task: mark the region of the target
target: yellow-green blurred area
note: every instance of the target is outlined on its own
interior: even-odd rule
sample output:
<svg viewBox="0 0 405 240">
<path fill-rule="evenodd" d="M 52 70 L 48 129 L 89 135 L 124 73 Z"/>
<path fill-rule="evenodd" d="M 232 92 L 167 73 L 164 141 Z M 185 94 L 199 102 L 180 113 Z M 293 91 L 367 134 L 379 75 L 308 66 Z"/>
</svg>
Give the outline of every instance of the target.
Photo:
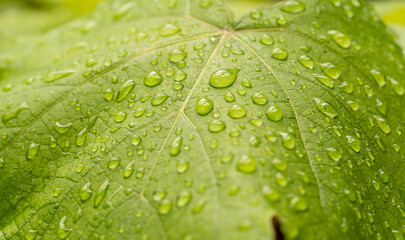
<svg viewBox="0 0 405 240">
<path fill-rule="evenodd" d="M 0 0 L 0 40 L 9 43 L 31 36 L 39 35 L 52 29 L 64 23 L 91 12 L 100 2 L 106 0 Z M 405 0 L 369 0 L 369 1 L 387 24 L 393 31 L 397 38 L 397 42 L 405 49 Z M 280 1 L 281 0 L 223 0 L 235 12 L 235 16 L 239 17 L 253 9 L 258 8 Z M 137 2 L 142 0 L 133 0 Z"/>
</svg>

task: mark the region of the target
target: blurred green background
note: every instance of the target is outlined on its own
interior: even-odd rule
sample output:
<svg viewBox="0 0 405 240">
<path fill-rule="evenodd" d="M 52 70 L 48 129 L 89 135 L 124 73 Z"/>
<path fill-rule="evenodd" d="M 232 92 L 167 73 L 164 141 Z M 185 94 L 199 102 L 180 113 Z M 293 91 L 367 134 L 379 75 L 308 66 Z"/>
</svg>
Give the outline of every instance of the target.
<svg viewBox="0 0 405 240">
<path fill-rule="evenodd" d="M 21 41 L 27 37 L 39 35 L 57 26 L 74 19 L 93 10 L 101 0 L 0 0 L 0 41 L 9 43 Z M 369 1 L 387 24 L 393 31 L 398 43 L 405 49 L 405 0 L 369 0 Z M 236 18 L 251 10 L 257 8 L 276 2 L 281 0 L 224 0 L 227 4 L 235 12 Z"/>
</svg>

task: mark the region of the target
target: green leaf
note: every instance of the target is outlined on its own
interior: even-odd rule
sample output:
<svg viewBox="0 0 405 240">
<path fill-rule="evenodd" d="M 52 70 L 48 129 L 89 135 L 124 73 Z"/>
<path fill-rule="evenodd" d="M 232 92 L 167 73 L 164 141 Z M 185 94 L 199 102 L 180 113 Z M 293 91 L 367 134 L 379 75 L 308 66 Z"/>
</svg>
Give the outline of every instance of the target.
<svg viewBox="0 0 405 240">
<path fill-rule="evenodd" d="M 404 124 L 404 57 L 385 26 L 367 4 L 359 0 L 290 0 L 250 12 L 239 20 L 234 20 L 230 11 L 217 0 L 164 0 L 142 1 L 118 0 L 100 4 L 93 13 L 37 37 L 0 47 L 0 191 L 0 239 L 282 239 L 403 239 L 405 215 L 404 196 Z"/>
</svg>

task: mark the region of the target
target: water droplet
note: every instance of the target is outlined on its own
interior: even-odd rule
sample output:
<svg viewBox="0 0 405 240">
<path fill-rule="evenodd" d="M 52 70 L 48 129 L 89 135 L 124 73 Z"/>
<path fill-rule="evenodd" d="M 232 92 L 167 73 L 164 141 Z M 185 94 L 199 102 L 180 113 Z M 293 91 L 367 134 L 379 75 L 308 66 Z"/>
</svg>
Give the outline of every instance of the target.
<svg viewBox="0 0 405 240">
<path fill-rule="evenodd" d="M 187 76 L 188 75 L 184 72 L 179 70 L 178 72 L 177 70 L 173 77 L 174 80 L 177 81 L 183 81 Z"/>
<path fill-rule="evenodd" d="M 282 11 L 290 13 L 299 13 L 304 11 L 305 10 L 305 6 L 302 2 L 295 0 L 288 0 L 290 1 L 286 1 L 280 9 Z"/>
<path fill-rule="evenodd" d="M 351 45 L 351 41 L 350 37 L 336 30 L 332 30 L 328 31 L 328 33 L 329 35 L 335 43 L 339 46 L 343 48 L 349 48 Z"/>
<path fill-rule="evenodd" d="M 83 145 L 86 139 L 87 134 L 94 125 L 98 117 L 93 117 L 91 118 L 90 118 L 88 126 L 81 130 L 76 136 L 75 142 L 77 146 L 79 146 Z"/>
<path fill-rule="evenodd" d="M 333 64 L 329 63 L 322 63 L 324 64 L 320 64 L 322 70 L 325 74 L 333 79 L 338 79 L 341 75 L 341 69 L 337 67 Z"/>
<path fill-rule="evenodd" d="M 151 104 L 153 106 L 157 106 L 163 103 L 168 97 L 167 95 L 163 93 L 160 93 L 158 94 L 152 99 Z"/>
<path fill-rule="evenodd" d="M 280 171 L 285 171 L 287 168 L 287 162 L 283 160 L 281 160 L 277 158 L 275 158 L 272 162 L 272 166 L 276 169 Z"/>
<path fill-rule="evenodd" d="M 163 215 L 169 214 L 171 211 L 173 207 L 173 203 L 172 201 L 168 199 L 165 199 L 160 202 L 159 203 L 158 208 L 158 212 Z"/>
<path fill-rule="evenodd" d="M 167 195 L 167 191 L 166 191 L 162 189 L 157 189 L 153 192 L 153 196 L 152 197 L 154 201 L 159 202 L 163 200 Z"/>
<path fill-rule="evenodd" d="M 169 54 L 169 61 L 174 62 L 172 63 L 176 63 L 179 62 L 183 60 L 187 57 L 187 53 L 181 50 L 172 50 Z"/>
<path fill-rule="evenodd" d="M 337 115 L 337 113 L 333 106 L 326 102 L 318 98 L 314 98 L 313 100 L 314 100 L 317 110 L 318 110 L 325 115 L 331 118 L 335 118 Z"/>
<path fill-rule="evenodd" d="M 146 75 L 144 79 L 144 84 L 149 87 L 153 87 L 159 85 L 163 80 L 163 79 L 160 73 L 156 72 L 157 71 L 153 71 Z"/>
<path fill-rule="evenodd" d="M 57 232 L 57 234 L 58 238 L 63 239 L 64 239 L 74 230 L 71 228 L 66 227 L 65 223 L 66 221 L 66 216 L 65 216 L 61 218 Z"/>
<path fill-rule="evenodd" d="M 71 69 L 69 70 L 57 71 L 49 73 L 48 75 L 41 79 L 44 81 L 48 83 L 64 78 L 69 76 L 74 73 L 75 73 L 75 70 Z"/>
<path fill-rule="evenodd" d="M 209 131 L 215 133 L 223 131 L 226 127 L 225 122 L 220 120 L 219 120 L 216 119 L 211 122 L 210 122 L 208 127 Z"/>
<path fill-rule="evenodd" d="M 183 173 L 187 171 L 189 167 L 190 163 L 189 165 L 189 162 L 184 161 L 180 161 L 176 166 L 176 172 L 179 173 Z"/>
<path fill-rule="evenodd" d="M 210 0 L 200 0 L 199 5 L 204 8 L 206 8 L 212 5 L 212 1 Z"/>
<path fill-rule="evenodd" d="M 165 24 L 160 30 L 159 35 L 165 37 L 174 35 L 182 31 L 181 30 L 178 26 L 177 26 L 173 24 Z"/>
<path fill-rule="evenodd" d="M 222 69 L 224 70 L 219 70 L 213 73 L 210 77 L 209 81 L 209 85 L 215 88 L 225 88 L 231 86 L 235 81 L 237 77 L 237 75 L 240 70 L 238 69 Z"/>
<path fill-rule="evenodd" d="M 86 183 L 79 191 L 79 195 L 82 202 L 84 202 L 88 200 L 92 195 L 93 193 L 91 189 L 90 190 L 91 183 Z"/>
<path fill-rule="evenodd" d="M 275 48 L 271 53 L 271 57 L 278 60 L 287 60 L 288 56 L 288 53 L 284 50 L 279 48 Z"/>
<path fill-rule="evenodd" d="M 258 19 L 262 17 L 262 12 L 260 10 L 256 9 L 254 10 L 252 10 L 249 15 L 252 19 Z"/>
<path fill-rule="evenodd" d="M 26 157 L 29 161 L 30 160 L 34 159 L 38 152 L 40 147 L 40 144 L 35 143 L 31 143 L 31 144 L 28 148 L 26 153 Z"/>
<path fill-rule="evenodd" d="M 116 168 L 120 163 L 120 159 L 117 157 L 113 157 L 108 163 L 108 168 L 112 170 Z"/>
<path fill-rule="evenodd" d="M 251 100 L 254 101 L 252 102 L 258 105 L 265 105 L 268 101 L 267 97 L 264 94 L 260 93 L 256 93 L 251 96 Z"/>
<path fill-rule="evenodd" d="M 69 131 L 72 125 L 72 123 L 62 124 L 58 122 L 56 122 L 54 126 L 54 128 L 57 132 L 61 134 L 65 134 L 68 130 Z"/>
<path fill-rule="evenodd" d="M 139 145 L 142 141 L 142 138 L 137 135 L 134 135 L 130 140 L 132 145 L 133 144 L 135 146 Z"/>
<path fill-rule="evenodd" d="M 347 103 L 349 106 L 353 111 L 357 111 L 359 108 L 359 106 L 356 102 L 349 100 Z"/>
<path fill-rule="evenodd" d="M 135 82 L 132 80 L 128 80 L 128 81 L 121 85 L 120 90 L 119 88 L 118 94 L 116 100 L 118 102 L 119 102 L 123 101 L 126 97 L 132 90 L 135 86 Z"/>
<path fill-rule="evenodd" d="M 170 144 L 169 148 L 169 152 L 171 156 L 177 156 L 181 151 L 181 150 L 183 139 L 182 137 L 178 137 Z"/>
<path fill-rule="evenodd" d="M 28 240 L 34 240 L 38 234 L 38 231 L 36 230 L 28 230 L 26 234 L 25 235 L 25 239 Z"/>
<path fill-rule="evenodd" d="M 185 206 L 191 201 L 192 197 L 192 193 L 189 191 L 185 190 L 181 192 L 180 193 L 177 199 L 177 206 L 179 207 L 183 207 Z"/>
<path fill-rule="evenodd" d="M 298 212 L 302 212 L 307 210 L 308 209 L 308 205 L 306 200 L 298 197 L 293 197 L 290 202 L 290 206 L 294 211 Z"/>
<path fill-rule="evenodd" d="M 134 162 L 133 161 L 131 162 L 124 168 L 123 172 L 123 176 L 124 178 L 128 178 L 132 175 L 134 170 L 133 167 Z"/>
<path fill-rule="evenodd" d="M 195 108 L 196 112 L 200 115 L 204 116 L 210 113 L 213 109 L 213 101 L 212 101 L 209 99 L 204 97 L 197 101 Z"/>
<path fill-rule="evenodd" d="M 403 234 L 401 232 L 394 229 L 392 231 L 393 236 L 395 240 L 404 240 Z"/>
<path fill-rule="evenodd" d="M 105 196 L 107 192 L 109 184 L 108 178 L 99 188 L 95 196 L 94 203 L 94 208 L 96 208 L 98 207 Z"/>
<path fill-rule="evenodd" d="M 282 109 L 278 106 L 277 105 L 273 105 L 269 107 L 265 113 L 268 120 L 275 121 L 275 122 L 280 121 L 281 121 L 283 117 L 283 113 Z"/>
<path fill-rule="evenodd" d="M 334 87 L 334 83 L 332 79 L 326 76 L 319 74 L 315 74 L 317 73 L 313 74 L 313 77 L 320 82 L 326 86 L 330 88 L 333 88 Z"/>
<path fill-rule="evenodd" d="M 267 185 L 266 185 L 262 187 L 262 192 L 265 198 L 270 202 L 275 202 L 279 200 L 280 199 L 280 195 L 278 191 L 274 189 Z"/>
<path fill-rule="evenodd" d="M 385 80 L 385 76 L 380 72 L 376 70 L 372 69 L 374 70 L 371 70 L 370 72 L 374 79 L 380 87 L 382 87 L 386 84 Z"/>
<path fill-rule="evenodd" d="M 114 121 L 118 123 L 124 121 L 126 119 L 127 115 L 127 113 L 125 112 L 120 112 L 116 113 L 114 117 Z"/>
<path fill-rule="evenodd" d="M 19 113 L 30 108 L 29 107 L 24 101 L 21 105 L 11 111 L 7 113 L 2 114 L 2 119 L 3 123 L 5 123 L 10 120 L 17 117 Z"/>
<path fill-rule="evenodd" d="M 232 118 L 233 118 L 237 119 L 242 118 L 246 116 L 247 112 L 246 108 L 240 105 L 234 104 L 236 105 L 231 106 L 228 111 L 228 115 Z"/>
<path fill-rule="evenodd" d="M 224 96 L 225 101 L 230 102 L 236 101 L 235 100 L 235 98 L 234 94 L 230 93 L 226 93 Z"/>
<path fill-rule="evenodd" d="M 237 160 L 236 165 L 237 170 L 242 173 L 249 174 L 253 173 L 256 171 L 256 167 L 257 165 L 256 161 L 252 156 L 245 155 L 243 156 Z"/>
<path fill-rule="evenodd" d="M 334 148 L 327 148 L 326 151 L 331 160 L 338 162 L 341 158 L 342 156 L 342 152 L 338 150 L 337 150 Z"/>
<path fill-rule="evenodd" d="M 390 77 L 387 77 L 387 79 L 389 79 L 396 94 L 400 96 L 402 96 L 405 92 L 405 87 L 399 83 L 399 82 L 394 79 Z"/>
<path fill-rule="evenodd" d="M 385 119 L 379 116 L 375 115 L 374 116 L 374 117 L 376 120 L 378 127 L 379 125 L 380 130 L 384 132 L 385 134 L 389 134 L 391 130 L 390 126 L 388 124 Z"/>
<path fill-rule="evenodd" d="M 104 98 L 106 101 L 110 101 L 112 100 L 114 95 L 114 91 L 110 88 L 108 90 L 107 88 L 104 92 Z"/>
<path fill-rule="evenodd" d="M 289 133 L 279 132 L 280 135 L 282 139 L 282 144 L 285 148 L 290 149 L 290 150 L 294 148 L 296 144 L 296 140 L 294 136 L 293 135 Z"/>
<path fill-rule="evenodd" d="M 288 181 L 286 177 L 281 173 L 277 172 L 275 176 L 275 180 L 278 185 L 282 187 L 285 187 L 288 183 Z"/>
<path fill-rule="evenodd" d="M 355 152 L 359 152 L 361 149 L 361 143 L 359 139 L 355 137 L 351 136 L 347 135 L 349 136 L 346 136 L 348 142 L 351 147 Z"/>
<path fill-rule="evenodd" d="M 274 39 L 273 37 L 268 35 L 269 34 L 263 34 L 260 39 L 259 41 L 264 45 L 270 46 L 274 44 Z"/>
<path fill-rule="evenodd" d="M 310 57 L 306 55 L 303 55 L 299 57 L 298 60 L 299 63 L 306 68 L 307 68 L 312 70 L 315 66 L 315 62 Z"/>
</svg>

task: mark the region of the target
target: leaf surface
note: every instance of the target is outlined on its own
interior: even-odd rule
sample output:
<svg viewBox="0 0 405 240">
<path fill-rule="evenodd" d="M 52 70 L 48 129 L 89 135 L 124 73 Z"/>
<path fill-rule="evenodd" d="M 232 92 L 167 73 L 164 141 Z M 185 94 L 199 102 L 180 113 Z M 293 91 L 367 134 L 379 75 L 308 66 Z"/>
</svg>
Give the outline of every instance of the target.
<svg viewBox="0 0 405 240">
<path fill-rule="evenodd" d="M 280 232 L 288 239 L 404 239 L 404 192 L 404 58 L 385 26 L 364 1 L 317 0 L 286 1 L 251 12 L 235 22 L 231 13 L 220 1 L 204 0 L 198 1 L 172 0 L 134 1 L 121 0 L 102 3 L 92 14 L 58 28 L 39 38 L 26 39 L 25 43 L 0 48 L 1 121 L 0 126 L 0 239 L 275 239 Z"/>
</svg>

